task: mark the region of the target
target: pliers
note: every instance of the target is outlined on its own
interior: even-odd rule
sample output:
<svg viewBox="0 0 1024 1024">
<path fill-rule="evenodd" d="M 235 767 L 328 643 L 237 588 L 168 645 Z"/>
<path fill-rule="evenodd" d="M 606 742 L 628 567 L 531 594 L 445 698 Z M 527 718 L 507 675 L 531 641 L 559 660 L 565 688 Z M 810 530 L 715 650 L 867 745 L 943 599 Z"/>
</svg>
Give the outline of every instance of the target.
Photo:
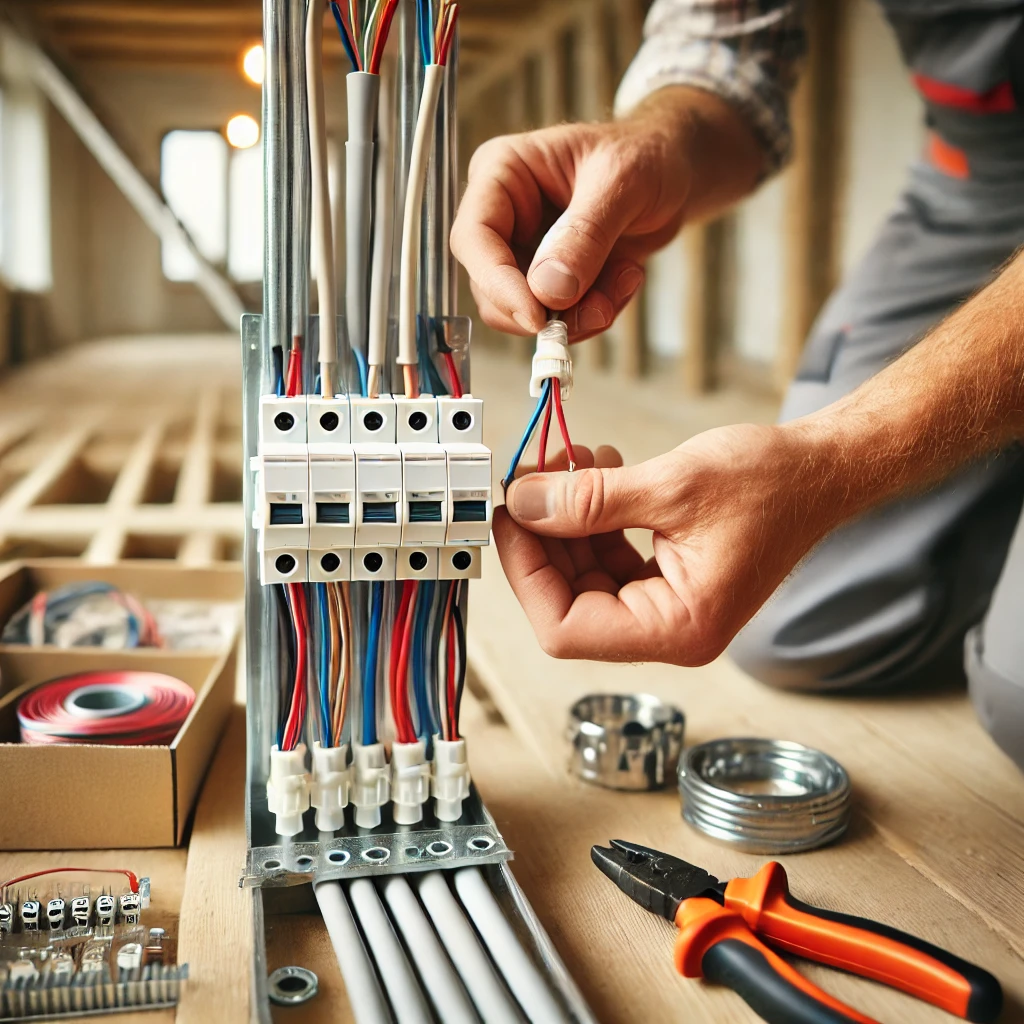
<svg viewBox="0 0 1024 1024">
<path fill-rule="evenodd" d="M 612 839 L 610 847 L 593 846 L 591 853 L 594 863 L 628 895 L 647 910 L 661 915 L 680 928 L 675 947 L 675 966 L 684 977 L 705 978 L 735 990 L 768 1024 L 873 1024 L 877 1022 L 838 1001 L 802 976 L 766 945 L 852 972 L 900 989 L 970 1021 L 982 1024 L 996 1020 L 1002 1007 L 1002 989 L 997 979 L 986 971 L 928 943 L 883 924 L 810 906 L 791 896 L 785 870 L 778 862 L 769 862 L 751 878 L 736 878 L 723 883 L 701 868 L 667 854 L 626 841 Z"/>
</svg>

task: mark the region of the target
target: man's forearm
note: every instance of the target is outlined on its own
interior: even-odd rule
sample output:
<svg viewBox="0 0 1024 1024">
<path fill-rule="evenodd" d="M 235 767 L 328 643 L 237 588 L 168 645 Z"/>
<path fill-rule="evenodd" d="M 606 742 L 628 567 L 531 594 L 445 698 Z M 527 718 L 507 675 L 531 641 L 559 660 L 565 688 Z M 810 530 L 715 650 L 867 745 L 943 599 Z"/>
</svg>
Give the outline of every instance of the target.
<svg viewBox="0 0 1024 1024">
<path fill-rule="evenodd" d="M 726 100 L 705 90 L 686 86 L 670 86 L 655 92 L 636 107 L 621 123 L 648 133 L 685 156 L 690 174 L 684 209 L 685 223 L 710 219 L 752 192 L 763 176 L 767 163 L 767 155 L 752 128 L 742 114 Z"/>
<path fill-rule="evenodd" d="M 957 310 L 913 348 L 854 392 L 820 411 L 781 428 L 801 440 L 809 462 L 808 482 L 815 486 L 821 513 L 835 524 L 905 492 L 925 488 L 967 462 L 996 452 L 1024 436 L 1024 255 L 1018 254 L 992 283 Z"/>
</svg>

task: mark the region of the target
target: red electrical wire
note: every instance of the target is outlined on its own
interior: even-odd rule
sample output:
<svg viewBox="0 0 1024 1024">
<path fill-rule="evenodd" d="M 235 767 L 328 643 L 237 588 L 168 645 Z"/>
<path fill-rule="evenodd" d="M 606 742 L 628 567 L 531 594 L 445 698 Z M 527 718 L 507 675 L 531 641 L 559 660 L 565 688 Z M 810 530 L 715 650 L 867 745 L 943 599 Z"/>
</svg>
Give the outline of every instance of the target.
<svg viewBox="0 0 1024 1024">
<path fill-rule="evenodd" d="M 399 737 L 401 742 L 416 742 L 416 733 L 412 718 L 412 711 L 409 697 L 408 678 L 409 662 L 419 584 L 417 581 L 410 581 L 406 586 L 406 590 L 410 595 L 400 640 L 400 652 L 397 665 L 397 689 L 398 702 L 401 706 L 404 730 L 404 737 Z M 393 696 L 393 706 L 396 701 Z"/>
<path fill-rule="evenodd" d="M 308 617 L 305 593 L 301 584 L 291 583 L 287 585 L 289 593 L 296 647 L 296 665 L 292 696 L 282 739 L 282 750 L 288 751 L 294 749 L 298 743 L 305 715 L 307 699 L 306 680 L 306 638 L 308 630 Z"/>
<path fill-rule="evenodd" d="M 440 65 L 446 64 L 454 35 L 459 12 L 458 4 L 450 4 L 445 11 L 445 23 L 436 59 L 436 63 Z"/>
<path fill-rule="evenodd" d="M 552 381 L 552 387 L 547 402 L 539 436 L 537 464 L 537 472 L 544 472 L 546 464 L 546 454 L 551 421 L 553 400 L 552 396 L 558 385 L 558 381 Z"/>
<path fill-rule="evenodd" d="M 450 386 L 453 397 L 458 398 L 462 398 L 464 394 L 462 383 L 457 367 L 452 354 L 449 350 L 443 353 L 450 379 Z"/>
<path fill-rule="evenodd" d="M 289 357 L 286 378 L 286 396 L 291 397 L 299 396 L 302 390 L 302 360 L 301 349 L 293 346 L 289 351 Z"/>
<path fill-rule="evenodd" d="M 16 884 L 39 877 L 53 874 L 73 872 L 80 873 L 102 873 L 121 874 L 127 877 L 131 892 L 139 893 L 139 882 L 135 873 L 126 869 L 104 868 L 70 867 L 60 867 L 41 870 L 16 877 L 0 885 L 0 893 L 4 893 L 7 889 Z"/>
<path fill-rule="evenodd" d="M 401 651 L 407 626 L 408 612 L 414 594 L 413 583 L 407 582 L 402 585 L 401 597 L 395 619 L 391 642 L 389 679 L 391 703 L 397 738 L 399 742 L 414 742 L 415 736 L 408 740 L 409 728 L 408 696 L 402 695 L 406 676 L 402 675 L 400 668 Z"/>
<path fill-rule="evenodd" d="M 456 712 L 457 690 L 456 655 L 456 640 L 452 609 L 452 602 L 450 593 L 448 606 L 449 622 L 447 638 L 447 686 L 448 696 L 447 707 L 449 719 L 450 740 L 457 740 L 458 734 Z"/>
<path fill-rule="evenodd" d="M 110 745 L 164 745 L 174 739 L 194 704 L 196 694 L 185 682 L 163 673 L 144 671 L 117 670 L 77 673 L 44 683 L 30 691 L 20 702 L 17 710 L 22 740 L 25 744 L 88 743 Z M 93 694 L 128 695 L 130 699 L 119 713 L 116 701 L 106 710 L 78 699 L 68 702 L 77 692 L 87 688 Z"/>
<path fill-rule="evenodd" d="M 563 411 L 560 390 L 557 381 L 553 381 L 552 390 L 555 408 L 560 430 L 568 457 L 570 470 L 574 469 L 576 464 L 576 460 L 573 447 L 569 435 Z"/>
<path fill-rule="evenodd" d="M 380 18 L 375 36 L 367 69 L 371 73 L 380 74 L 380 67 L 393 19 L 397 9 L 399 0 L 386 0 Z"/>
</svg>

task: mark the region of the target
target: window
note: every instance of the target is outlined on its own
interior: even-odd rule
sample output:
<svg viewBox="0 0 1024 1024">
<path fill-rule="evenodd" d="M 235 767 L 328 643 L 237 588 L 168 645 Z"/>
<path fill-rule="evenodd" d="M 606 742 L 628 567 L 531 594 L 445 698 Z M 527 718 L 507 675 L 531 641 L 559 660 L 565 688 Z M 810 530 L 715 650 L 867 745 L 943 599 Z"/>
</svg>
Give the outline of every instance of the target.
<svg viewBox="0 0 1024 1024">
<path fill-rule="evenodd" d="M 226 266 L 229 276 L 240 282 L 258 281 L 262 278 L 263 246 L 262 154 L 259 147 L 242 150 L 232 149 L 218 131 L 175 130 L 164 136 L 161 147 L 161 186 L 168 204 L 192 237 L 201 253 L 214 265 Z M 196 278 L 195 260 L 184 246 L 174 242 L 163 242 L 162 263 L 165 276 L 172 281 L 190 281 Z"/>
</svg>

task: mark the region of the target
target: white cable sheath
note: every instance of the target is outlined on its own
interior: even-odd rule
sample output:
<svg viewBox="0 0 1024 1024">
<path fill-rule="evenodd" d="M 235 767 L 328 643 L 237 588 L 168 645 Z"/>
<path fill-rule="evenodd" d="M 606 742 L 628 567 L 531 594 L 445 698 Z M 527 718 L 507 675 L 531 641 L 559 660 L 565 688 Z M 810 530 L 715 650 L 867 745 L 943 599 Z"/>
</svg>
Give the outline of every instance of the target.
<svg viewBox="0 0 1024 1024">
<path fill-rule="evenodd" d="M 348 894 L 374 957 L 398 1024 L 431 1024 L 430 1013 L 417 979 L 409 963 L 372 881 L 367 878 L 358 878 L 349 883 Z"/>
<path fill-rule="evenodd" d="M 496 973 L 493 965 L 441 872 L 428 872 L 419 877 L 417 881 L 419 895 L 451 959 L 485 1024 L 522 1024 L 524 1019 Z"/>
<path fill-rule="evenodd" d="M 479 869 L 473 867 L 457 870 L 454 875 L 455 888 L 462 903 L 491 953 L 492 958 L 502 972 L 506 982 L 530 1021 L 543 1021 L 547 1024 L 569 1023 L 569 1019 L 554 997 L 549 987 L 533 962 L 526 953 Z"/>
<path fill-rule="evenodd" d="M 306 74 L 312 189 L 312 240 L 318 268 L 317 279 L 319 329 L 319 361 L 321 365 L 322 393 L 326 396 L 333 394 L 333 381 L 330 370 L 337 362 L 336 321 L 337 310 L 328 170 L 327 138 L 322 59 L 324 10 L 320 3 L 310 2 L 307 11 L 305 42 Z"/>
<path fill-rule="evenodd" d="M 390 98 L 390 80 L 382 75 L 381 79 L 377 138 L 375 148 L 376 155 L 375 190 L 369 320 L 368 363 L 371 367 L 382 367 L 386 359 L 389 303 L 391 282 L 394 217 L 394 179 L 392 125 L 392 112 Z"/>
<path fill-rule="evenodd" d="M 475 1012 L 465 990 L 405 876 L 392 876 L 383 884 L 383 894 L 409 950 L 442 1024 L 478 1024 L 479 1018 Z"/>
<path fill-rule="evenodd" d="M 365 72 L 353 72 L 346 75 L 348 123 L 348 140 L 346 144 L 346 265 L 346 313 L 349 342 L 352 348 L 365 352 L 367 343 L 367 307 L 368 303 L 370 230 L 372 217 L 374 133 L 376 129 L 380 76 Z"/>
<path fill-rule="evenodd" d="M 399 285 L 399 337 L 397 361 L 399 365 L 416 365 L 417 270 L 420 262 L 422 209 L 428 164 L 435 137 L 434 129 L 439 99 L 444 79 L 445 66 L 432 64 L 424 68 L 424 80 L 411 155 L 409 175 L 404 210 Z"/>
<path fill-rule="evenodd" d="M 343 978 L 348 998 L 356 1024 L 392 1024 L 392 1018 L 388 1010 L 370 959 L 339 881 L 319 883 L 314 890 Z"/>
</svg>

